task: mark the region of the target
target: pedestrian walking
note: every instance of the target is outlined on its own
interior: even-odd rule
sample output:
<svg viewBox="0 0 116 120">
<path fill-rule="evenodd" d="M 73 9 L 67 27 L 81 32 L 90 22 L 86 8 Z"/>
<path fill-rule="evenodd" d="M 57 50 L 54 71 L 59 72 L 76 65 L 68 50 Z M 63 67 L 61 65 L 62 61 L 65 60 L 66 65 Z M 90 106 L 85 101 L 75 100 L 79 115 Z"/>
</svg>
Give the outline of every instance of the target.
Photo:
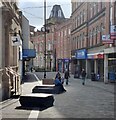
<svg viewBox="0 0 116 120">
<path fill-rule="evenodd" d="M 66 85 L 68 85 L 68 80 L 70 76 L 69 74 L 69 70 L 68 72 L 67 68 L 64 74 L 64 78 L 66 79 Z"/>
<path fill-rule="evenodd" d="M 82 77 L 82 85 L 85 85 L 85 80 L 86 74 L 85 69 L 82 69 L 81 75 Z"/>
</svg>

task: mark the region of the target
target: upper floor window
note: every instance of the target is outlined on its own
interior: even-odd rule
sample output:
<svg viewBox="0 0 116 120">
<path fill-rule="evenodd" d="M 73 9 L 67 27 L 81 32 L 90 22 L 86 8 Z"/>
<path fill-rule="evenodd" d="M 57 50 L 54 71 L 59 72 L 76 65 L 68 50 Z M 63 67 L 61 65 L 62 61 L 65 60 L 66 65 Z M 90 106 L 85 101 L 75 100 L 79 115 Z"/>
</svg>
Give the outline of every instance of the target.
<svg viewBox="0 0 116 120">
<path fill-rule="evenodd" d="M 83 20 L 85 23 L 86 19 L 86 13 L 84 9 L 83 11 Z"/>
<path fill-rule="evenodd" d="M 81 17 L 80 21 L 81 19 L 81 25 L 83 21 L 82 16 L 83 18 L 83 16 L 82 12 L 80 12 L 80 19 Z"/>
<path fill-rule="evenodd" d="M 61 10 L 59 10 L 58 13 L 58 17 L 61 17 Z"/>
<path fill-rule="evenodd" d="M 101 5 L 102 9 L 105 8 L 105 2 L 101 2 Z"/>
<path fill-rule="evenodd" d="M 90 18 L 94 17 L 93 16 L 93 7 L 91 3 L 90 8 Z"/>
<path fill-rule="evenodd" d="M 95 16 L 96 12 L 96 3 L 93 3 L 93 9 L 94 13 L 93 13 Z"/>
<path fill-rule="evenodd" d="M 68 33 L 70 36 L 71 31 L 69 28 Z"/>
</svg>

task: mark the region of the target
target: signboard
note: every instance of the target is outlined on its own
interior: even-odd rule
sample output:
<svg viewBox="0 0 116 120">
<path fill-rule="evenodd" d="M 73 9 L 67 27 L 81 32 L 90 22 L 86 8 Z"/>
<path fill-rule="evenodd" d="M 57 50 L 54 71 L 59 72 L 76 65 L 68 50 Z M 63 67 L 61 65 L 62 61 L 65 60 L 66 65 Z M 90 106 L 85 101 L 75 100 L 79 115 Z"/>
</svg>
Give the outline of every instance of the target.
<svg viewBox="0 0 116 120">
<path fill-rule="evenodd" d="M 34 49 L 23 49 L 23 58 L 35 58 L 36 56 L 36 50 Z"/>
<path fill-rule="evenodd" d="M 109 34 L 107 35 L 102 35 L 102 43 L 107 44 L 112 44 L 113 42 L 114 41 L 110 39 L 110 35 Z"/>
<path fill-rule="evenodd" d="M 12 46 L 18 46 L 22 45 L 22 40 L 21 42 L 20 36 L 12 36 L 11 38 L 12 42 Z"/>
<path fill-rule="evenodd" d="M 89 53 L 88 55 L 87 53 L 87 58 L 90 59 L 103 59 L 104 57 L 104 53 Z"/>
<path fill-rule="evenodd" d="M 71 60 L 67 58 L 66 59 L 65 57 L 64 62 L 69 62 Z"/>
<path fill-rule="evenodd" d="M 110 30 L 111 39 L 114 40 L 116 40 L 116 25 L 111 25 Z"/>
<path fill-rule="evenodd" d="M 77 53 L 76 58 L 79 59 L 86 59 L 87 57 L 87 53 L 86 49 L 81 49 L 83 50 L 77 50 Z"/>
</svg>

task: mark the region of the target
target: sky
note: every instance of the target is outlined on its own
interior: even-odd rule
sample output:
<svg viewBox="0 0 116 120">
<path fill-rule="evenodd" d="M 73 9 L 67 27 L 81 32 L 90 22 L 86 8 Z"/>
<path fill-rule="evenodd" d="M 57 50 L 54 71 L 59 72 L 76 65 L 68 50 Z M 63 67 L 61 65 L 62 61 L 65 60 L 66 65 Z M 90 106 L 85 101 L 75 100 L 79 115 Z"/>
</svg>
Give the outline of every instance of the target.
<svg viewBox="0 0 116 120">
<path fill-rule="evenodd" d="M 40 30 L 44 23 L 44 11 L 43 13 L 44 9 L 43 7 L 44 5 L 44 0 L 29 0 L 23 1 L 25 0 L 19 0 L 19 7 L 20 9 L 23 13 L 25 17 L 29 20 L 29 24 L 34 26 L 38 29 Z M 56 5 L 61 5 L 61 7 L 63 11 L 64 15 L 66 18 L 70 18 L 71 14 L 71 0 L 46 0 L 46 4 L 47 8 L 46 17 L 48 19 L 50 15 L 50 13 L 53 7 L 53 5 L 58 4 Z"/>
</svg>

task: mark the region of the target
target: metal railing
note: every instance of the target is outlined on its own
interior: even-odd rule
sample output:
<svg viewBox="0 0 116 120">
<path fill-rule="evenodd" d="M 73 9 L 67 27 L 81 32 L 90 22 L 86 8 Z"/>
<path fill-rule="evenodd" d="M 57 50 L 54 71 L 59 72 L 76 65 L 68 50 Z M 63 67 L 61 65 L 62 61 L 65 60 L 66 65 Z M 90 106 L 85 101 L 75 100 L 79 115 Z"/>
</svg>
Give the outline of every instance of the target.
<svg viewBox="0 0 116 120">
<path fill-rule="evenodd" d="M 11 93 L 12 91 L 16 96 L 16 94 L 20 94 L 20 75 L 21 74 L 17 73 L 18 69 L 18 66 L 13 66 L 11 67 L 5 67 L 6 73 L 9 77 L 10 75 L 10 81 L 11 85 L 10 83 L 11 87 L 10 85 L 11 89 Z"/>
</svg>

